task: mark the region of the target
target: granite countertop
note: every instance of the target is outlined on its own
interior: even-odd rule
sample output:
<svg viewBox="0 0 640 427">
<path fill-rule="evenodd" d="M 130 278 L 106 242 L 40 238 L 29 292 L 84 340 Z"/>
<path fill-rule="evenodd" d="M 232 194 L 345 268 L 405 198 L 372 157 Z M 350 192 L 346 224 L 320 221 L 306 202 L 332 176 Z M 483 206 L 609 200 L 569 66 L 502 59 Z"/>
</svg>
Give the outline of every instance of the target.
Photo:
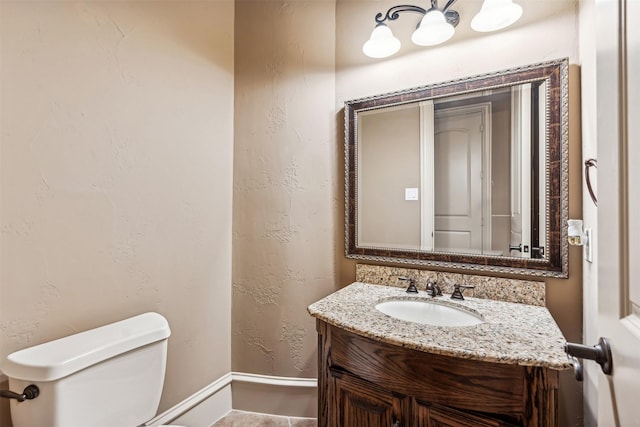
<svg viewBox="0 0 640 427">
<path fill-rule="evenodd" d="M 311 315 L 332 325 L 378 341 L 426 352 L 448 356 L 481 361 L 529 366 L 539 366 L 559 370 L 571 368 L 571 364 L 564 350 L 565 339 L 546 307 L 467 297 L 463 301 L 450 299 L 448 294 L 433 299 L 423 291 L 418 294 L 407 294 L 403 288 L 355 282 L 309 306 L 308 310 Z M 425 325 L 401 320 L 386 315 L 374 308 L 381 301 L 398 299 L 427 300 L 447 305 L 461 306 L 482 316 L 484 321 L 479 325 L 458 327 Z"/>
</svg>

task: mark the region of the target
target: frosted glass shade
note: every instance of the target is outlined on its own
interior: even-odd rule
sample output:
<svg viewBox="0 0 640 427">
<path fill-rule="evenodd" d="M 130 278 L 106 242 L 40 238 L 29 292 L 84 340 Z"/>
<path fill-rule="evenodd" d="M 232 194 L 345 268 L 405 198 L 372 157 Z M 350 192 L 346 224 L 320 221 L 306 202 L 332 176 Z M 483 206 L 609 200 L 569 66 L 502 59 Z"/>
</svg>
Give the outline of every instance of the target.
<svg viewBox="0 0 640 427">
<path fill-rule="evenodd" d="M 514 23 L 520 18 L 523 12 L 522 7 L 511 0 L 485 0 L 479 13 L 472 19 L 471 26 L 473 30 L 480 32 L 485 32 L 496 31 L 505 28 Z"/>
<path fill-rule="evenodd" d="M 411 39 L 416 45 L 423 46 L 433 46 L 444 42 L 450 39 L 453 35 L 455 31 L 454 27 L 446 21 L 444 14 L 440 10 L 432 9 L 427 12 L 422 19 L 418 27 L 412 35 Z"/>
<path fill-rule="evenodd" d="M 391 32 L 390 28 L 383 24 L 378 24 L 373 31 L 369 39 L 363 46 L 362 50 L 365 55 L 372 58 L 384 58 L 393 55 L 400 49 L 401 43 Z"/>
</svg>

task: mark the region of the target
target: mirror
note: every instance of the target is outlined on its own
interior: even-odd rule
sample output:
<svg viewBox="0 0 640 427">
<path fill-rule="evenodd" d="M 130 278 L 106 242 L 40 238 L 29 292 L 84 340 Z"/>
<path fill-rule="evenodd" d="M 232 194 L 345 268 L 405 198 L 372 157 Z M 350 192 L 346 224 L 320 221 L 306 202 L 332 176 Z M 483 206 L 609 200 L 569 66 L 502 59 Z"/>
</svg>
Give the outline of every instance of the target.
<svg viewBox="0 0 640 427">
<path fill-rule="evenodd" d="M 567 241 L 564 227 L 568 214 L 568 123 L 568 59 L 564 59 L 524 67 L 345 102 L 345 255 L 350 258 L 420 265 L 444 266 L 468 270 L 500 272 L 533 276 L 567 277 Z"/>
</svg>

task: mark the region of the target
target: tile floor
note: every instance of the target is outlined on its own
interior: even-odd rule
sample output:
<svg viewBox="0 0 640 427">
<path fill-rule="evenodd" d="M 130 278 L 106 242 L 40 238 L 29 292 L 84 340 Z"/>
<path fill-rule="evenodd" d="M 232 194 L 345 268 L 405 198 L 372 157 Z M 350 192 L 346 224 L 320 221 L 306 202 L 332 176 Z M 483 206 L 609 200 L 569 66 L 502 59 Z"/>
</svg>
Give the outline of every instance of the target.
<svg viewBox="0 0 640 427">
<path fill-rule="evenodd" d="M 317 420 L 314 418 L 301 418 L 277 416 L 239 411 L 233 410 L 228 414 L 213 425 L 213 427 L 317 427 Z"/>
</svg>

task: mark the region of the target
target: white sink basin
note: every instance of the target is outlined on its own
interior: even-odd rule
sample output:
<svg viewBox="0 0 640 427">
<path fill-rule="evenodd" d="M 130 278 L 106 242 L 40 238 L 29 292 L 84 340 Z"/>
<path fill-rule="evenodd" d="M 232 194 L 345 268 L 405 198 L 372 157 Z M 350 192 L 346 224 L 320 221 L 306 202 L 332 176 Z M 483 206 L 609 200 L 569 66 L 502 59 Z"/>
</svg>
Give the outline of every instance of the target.
<svg viewBox="0 0 640 427">
<path fill-rule="evenodd" d="M 409 300 L 393 300 L 379 303 L 375 306 L 376 309 L 387 315 L 401 320 L 437 326 L 471 326 L 479 324 L 483 322 L 482 317 L 464 309 L 427 301 Z"/>
</svg>

